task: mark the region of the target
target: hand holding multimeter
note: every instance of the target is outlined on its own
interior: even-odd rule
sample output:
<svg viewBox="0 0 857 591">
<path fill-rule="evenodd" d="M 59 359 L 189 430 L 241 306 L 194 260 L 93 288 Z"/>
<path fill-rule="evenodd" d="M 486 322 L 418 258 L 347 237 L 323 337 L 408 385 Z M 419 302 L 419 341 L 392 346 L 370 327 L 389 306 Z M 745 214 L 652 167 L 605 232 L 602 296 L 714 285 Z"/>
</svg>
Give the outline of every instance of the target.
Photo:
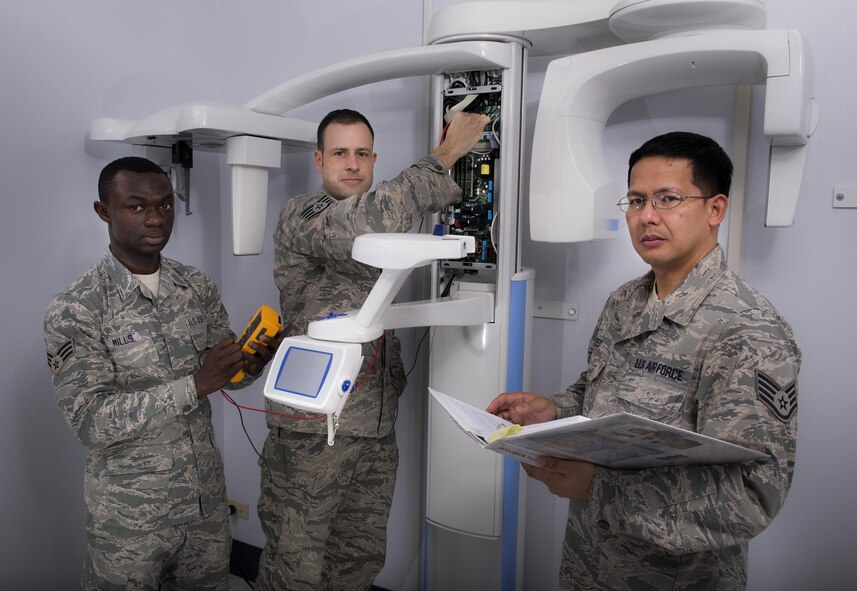
<svg viewBox="0 0 857 591">
<path fill-rule="evenodd" d="M 237 341 L 241 348 L 242 353 L 251 356 L 256 356 L 258 352 L 250 343 L 262 344 L 267 351 L 269 345 L 262 342 L 259 337 L 266 336 L 272 339 L 277 335 L 281 327 L 281 320 L 279 314 L 272 308 L 263 304 L 253 316 Z M 258 360 L 260 364 L 257 373 L 273 356 L 274 351 L 270 351 L 267 355 L 263 353 Z M 235 382 L 241 381 L 246 376 L 243 369 L 234 374 L 230 381 Z M 251 364 L 256 360 L 250 360 Z"/>
<path fill-rule="evenodd" d="M 279 314 L 269 306 L 262 306 L 255 314 L 237 342 L 228 337 L 210 346 L 202 358 L 200 368 L 193 376 L 197 396 L 201 398 L 219 390 L 230 383 L 244 379 L 245 370 L 254 375 L 260 373 L 265 365 L 272 359 L 279 347 L 282 339 Z"/>
</svg>

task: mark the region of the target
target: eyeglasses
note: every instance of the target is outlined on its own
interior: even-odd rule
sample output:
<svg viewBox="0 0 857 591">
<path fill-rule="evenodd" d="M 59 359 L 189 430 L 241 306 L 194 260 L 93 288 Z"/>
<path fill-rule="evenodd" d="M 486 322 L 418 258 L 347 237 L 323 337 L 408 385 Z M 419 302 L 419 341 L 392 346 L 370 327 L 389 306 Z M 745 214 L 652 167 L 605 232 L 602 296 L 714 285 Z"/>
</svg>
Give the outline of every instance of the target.
<svg viewBox="0 0 857 591">
<path fill-rule="evenodd" d="M 703 196 L 682 196 L 674 193 L 666 192 L 656 194 L 650 198 L 654 209 L 666 210 L 676 208 L 687 199 L 709 199 L 715 195 Z M 635 196 L 629 195 L 620 200 L 617 205 L 624 213 L 636 213 L 640 211 L 644 208 L 648 198 L 639 196 Z"/>
</svg>

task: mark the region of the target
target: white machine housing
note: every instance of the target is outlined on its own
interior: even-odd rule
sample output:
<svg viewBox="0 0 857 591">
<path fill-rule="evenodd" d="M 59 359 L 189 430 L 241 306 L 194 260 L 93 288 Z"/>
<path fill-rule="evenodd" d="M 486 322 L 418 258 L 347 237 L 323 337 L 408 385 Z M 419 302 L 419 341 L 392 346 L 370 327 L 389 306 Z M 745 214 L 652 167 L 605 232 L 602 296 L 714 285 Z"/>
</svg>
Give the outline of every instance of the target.
<svg viewBox="0 0 857 591">
<path fill-rule="evenodd" d="M 535 125 L 530 176 L 530 229 L 533 240 L 552 242 L 573 242 L 614 237 L 619 228 L 616 204 L 623 194 L 609 173 L 603 156 L 603 131 L 608 118 L 618 106 L 634 98 L 684 88 L 715 85 L 767 83 L 764 131 L 771 145 L 765 226 L 790 226 L 793 222 L 806 159 L 808 139 L 817 124 L 817 111 L 811 93 L 805 43 L 797 32 L 781 30 L 748 31 L 730 30 L 665 38 L 568 56 L 549 63 Z"/>
<path fill-rule="evenodd" d="M 264 388 L 264 397 L 293 408 L 324 414 L 339 414 L 352 390 L 363 359 L 362 349 L 358 344 L 321 341 L 304 336 L 285 337 L 268 367 Z"/>
<path fill-rule="evenodd" d="M 194 149 L 227 149 L 227 160 L 233 170 L 233 253 L 260 254 L 263 240 L 268 169 L 278 167 L 276 145 L 287 151 L 314 148 L 314 124 L 282 117 L 288 111 L 335 92 L 383 80 L 445 72 L 511 67 L 513 56 L 508 44 L 485 41 L 515 38 L 538 54 L 574 53 L 550 65 L 539 105 L 530 178 L 531 233 L 534 240 L 571 242 L 614 237 L 619 227 L 614 205 L 622 195 L 608 175 L 601 147 L 604 123 L 618 105 L 633 98 L 672 89 L 711 84 L 767 84 L 765 135 L 772 146 L 766 219 L 767 226 L 786 226 L 792 223 L 805 162 L 807 141 L 818 121 L 805 45 L 796 31 L 764 31 L 766 2 L 759 0 L 599 0 L 570 2 L 563 0 L 472 0 L 446 6 L 435 14 L 429 28 L 430 46 L 389 51 L 347 60 L 287 81 L 239 107 L 217 103 L 197 103 L 165 108 L 140 121 L 101 117 L 91 123 L 91 139 L 121 141 L 147 146 L 168 146 L 178 141 L 190 141 Z M 248 145 L 232 139 L 240 137 L 257 138 Z"/>
<path fill-rule="evenodd" d="M 438 300 L 391 305 L 392 301 L 409 273 L 415 268 L 427 265 L 439 258 L 460 258 L 474 251 L 474 238 L 400 233 L 368 234 L 357 237 L 352 248 L 352 257 L 356 260 L 382 269 L 381 275 L 360 310 L 334 314 L 310 323 L 307 335 L 290 336 L 283 339 L 267 371 L 264 392 L 266 398 L 289 407 L 328 415 L 328 444 L 333 445 L 339 418 L 353 389 L 363 360 L 361 343 L 372 341 L 380 337 L 386 328 L 445 324 L 454 321 L 464 325 L 485 323 L 492 321 L 493 295 L 488 293 L 472 294 L 468 297 L 455 296 Z"/>
</svg>

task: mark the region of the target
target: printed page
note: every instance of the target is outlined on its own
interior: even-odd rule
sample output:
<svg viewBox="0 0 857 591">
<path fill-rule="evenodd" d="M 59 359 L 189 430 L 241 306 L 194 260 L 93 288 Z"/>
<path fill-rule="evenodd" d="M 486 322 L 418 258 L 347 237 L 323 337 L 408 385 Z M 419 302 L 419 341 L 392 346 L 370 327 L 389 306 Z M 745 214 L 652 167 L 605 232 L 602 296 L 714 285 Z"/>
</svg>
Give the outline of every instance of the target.
<svg viewBox="0 0 857 591">
<path fill-rule="evenodd" d="M 547 455 L 565 459 L 578 459 L 606 467 L 632 469 L 683 464 L 720 464 L 765 458 L 764 454 L 700 434 L 625 413 L 621 413 L 588 421 L 584 423 L 535 432 L 524 431 L 498 441 L 487 447 L 503 453 Z"/>
<path fill-rule="evenodd" d="M 430 393 L 462 429 L 486 441 L 489 434 L 499 428 L 511 426 L 510 422 L 434 389 L 429 388 Z"/>
<path fill-rule="evenodd" d="M 575 415 L 550 421 L 523 426 L 522 431 L 509 436 L 510 437 L 526 436 L 544 431 L 554 431 L 561 430 L 568 426 L 591 420 L 589 418 L 581 415 Z"/>
<path fill-rule="evenodd" d="M 484 448 L 513 457 L 523 462 L 535 464 L 538 456 L 547 456 L 591 462 L 601 466 L 620 469 L 635 469 L 682 464 L 719 464 L 761 459 L 767 457 L 762 453 L 652 420 L 624 413 L 594 419 L 578 416 L 523 427 L 519 430 L 487 445 L 489 434 L 512 423 L 430 388 L 432 395 L 460 427 Z"/>
</svg>

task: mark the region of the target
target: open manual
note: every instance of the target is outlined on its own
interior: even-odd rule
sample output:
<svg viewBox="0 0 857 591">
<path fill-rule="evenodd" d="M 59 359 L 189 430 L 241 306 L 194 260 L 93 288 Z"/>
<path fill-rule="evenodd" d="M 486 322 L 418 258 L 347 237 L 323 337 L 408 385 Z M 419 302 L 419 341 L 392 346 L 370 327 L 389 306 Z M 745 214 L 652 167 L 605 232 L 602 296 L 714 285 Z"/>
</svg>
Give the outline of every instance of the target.
<svg viewBox="0 0 857 591">
<path fill-rule="evenodd" d="M 615 469 L 633 469 L 684 464 L 722 464 L 766 458 L 765 454 L 690 431 L 626 413 L 621 413 L 594 419 L 576 416 L 521 427 L 429 387 L 431 394 L 459 427 L 482 447 L 514 458 L 522 462 L 535 465 L 537 456 L 546 456 L 580 460 Z"/>
</svg>

